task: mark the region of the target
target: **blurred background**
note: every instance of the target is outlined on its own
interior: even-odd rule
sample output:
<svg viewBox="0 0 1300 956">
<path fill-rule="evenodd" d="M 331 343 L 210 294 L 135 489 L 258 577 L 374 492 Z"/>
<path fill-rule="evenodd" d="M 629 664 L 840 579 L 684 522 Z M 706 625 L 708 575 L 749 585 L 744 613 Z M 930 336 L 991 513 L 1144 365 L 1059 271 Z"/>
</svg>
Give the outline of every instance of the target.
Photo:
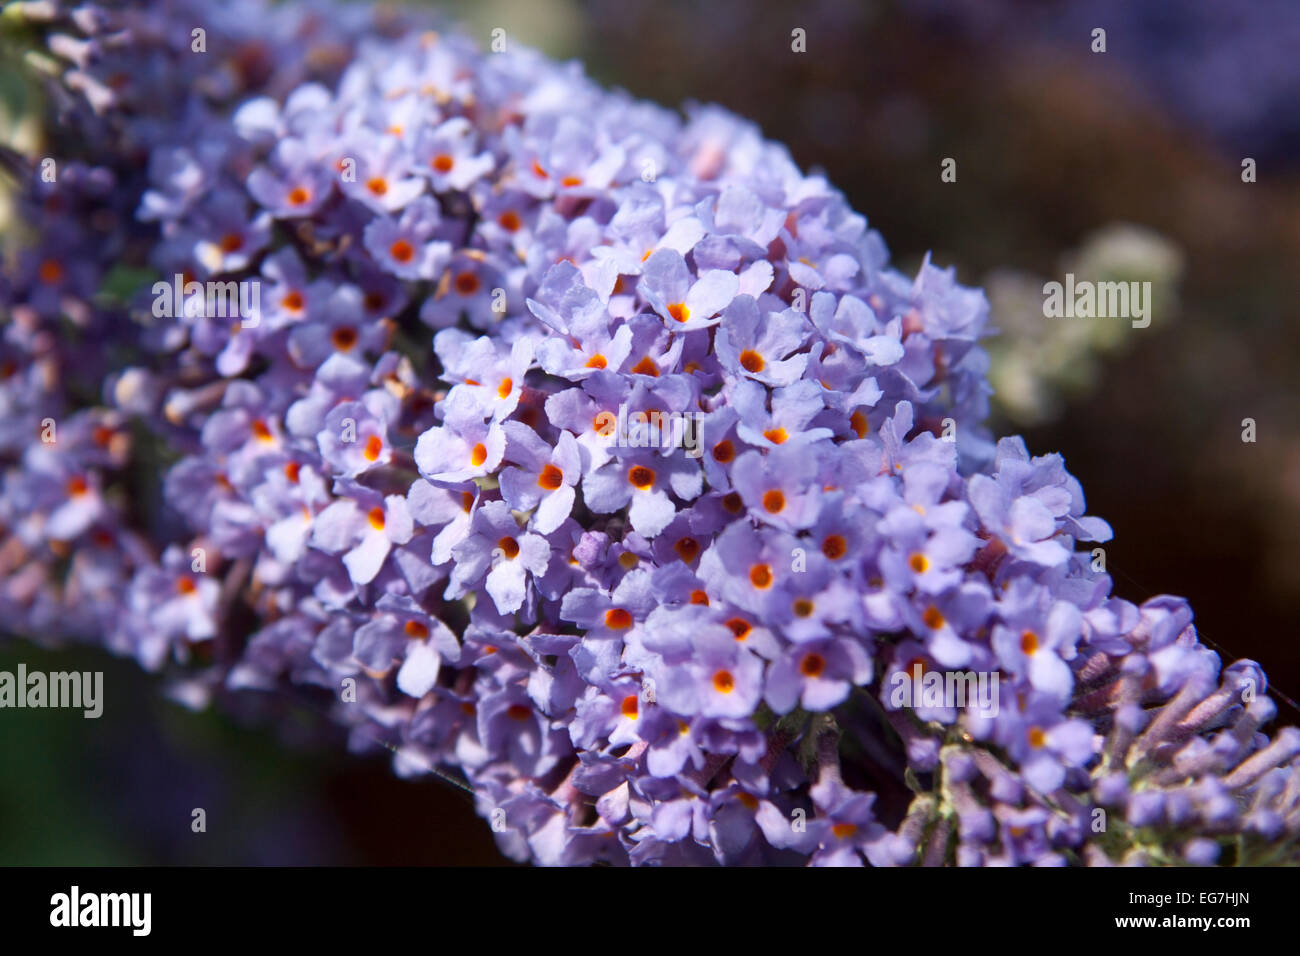
<svg viewBox="0 0 1300 956">
<path fill-rule="evenodd" d="M 994 357 L 995 431 L 1023 434 L 1032 453 L 1061 452 L 1087 493 L 1089 509 L 1113 525 L 1106 561 L 1120 594 L 1136 602 L 1162 592 L 1189 597 L 1203 638 L 1226 659 L 1256 658 L 1288 699 L 1300 695 L 1300 645 L 1293 622 L 1300 594 L 1300 96 L 1300 8 L 1291 0 L 1033 0 L 820 0 L 465 0 L 434 5 L 486 43 L 493 28 L 558 58 L 579 58 L 597 80 L 669 106 L 692 100 L 718 103 L 754 121 L 804 168 L 822 170 L 884 236 L 900 269 L 912 273 L 927 252 L 967 283 L 987 288 L 1000 336 L 985 343 Z M 340 736 L 308 711 L 266 720 L 190 712 L 164 699 L 157 683 L 130 664 L 79 651 L 56 655 L 13 643 L 0 648 L 0 669 L 103 670 L 110 697 L 93 735 L 78 712 L 6 711 L 0 741 L 0 863 L 503 864 L 467 796 L 443 781 L 398 781 L 382 757 L 350 757 Z M 1119 320 L 1045 319 L 1041 285 L 1068 272 L 1082 278 L 1152 281 L 1153 321 L 1142 330 Z M 0 75 L 0 130 L 8 140 L 25 136 L 23 92 Z M 208 834 L 189 832 L 194 807 L 208 810 Z M 1279 720 L 1300 723 L 1300 711 L 1279 699 Z M 957 182 L 940 182 L 940 163 L 956 160 Z M 1244 418 L 1257 422 L 1257 442 L 1242 442 Z M 1256 161 L 1257 182 L 1241 181 L 1246 158 Z M 791 50 L 795 29 L 804 30 L 806 53 Z M 1093 52 L 1097 28 L 1105 30 L 1105 52 Z"/>
</svg>

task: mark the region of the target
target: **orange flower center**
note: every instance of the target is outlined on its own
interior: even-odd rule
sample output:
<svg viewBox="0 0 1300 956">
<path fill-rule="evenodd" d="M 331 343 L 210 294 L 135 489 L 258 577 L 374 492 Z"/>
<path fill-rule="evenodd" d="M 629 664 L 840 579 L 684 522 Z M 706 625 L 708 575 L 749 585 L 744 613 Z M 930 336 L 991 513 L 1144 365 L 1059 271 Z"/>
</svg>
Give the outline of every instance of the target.
<svg viewBox="0 0 1300 956">
<path fill-rule="evenodd" d="M 331 341 L 337 351 L 349 351 L 356 345 L 359 336 L 356 330 L 349 326 L 340 326 L 331 333 Z"/>
<path fill-rule="evenodd" d="M 761 372 L 765 367 L 765 362 L 762 356 L 758 353 L 752 350 L 746 350 L 740 353 L 739 360 L 741 365 L 747 371 L 755 374 Z"/>
<path fill-rule="evenodd" d="M 410 242 L 400 239 L 393 242 L 389 250 L 390 255 L 395 261 L 405 264 L 411 262 L 414 257 L 414 249 Z"/>
<path fill-rule="evenodd" d="M 541 471 L 537 480 L 537 484 L 544 489 L 551 491 L 559 489 L 563 483 L 563 471 L 553 464 L 547 464 Z"/>
<path fill-rule="evenodd" d="M 728 694 L 734 690 L 735 684 L 733 675 L 728 670 L 718 670 L 713 676 L 712 682 L 714 687 L 719 693 Z"/>
<path fill-rule="evenodd" d="M 752 585 L 758 589 L 764 590 L 772 586 L 773 576 L 770 566 L 766 564 L 757 564 L 752 566 L 749 573 L 749 577 Z"/>
<path fill-rule="evenodd" d="M 653 486 L 655 479 L 655 472 L 647 466 L 638 465 L 631 468 L 628 473 L 628 480 L 632 485 L 640 490 L 647 490 Z"/>
<path fill-rule="evenodd" d="M 658 377 L 659 373 L 658 367 L 649 356 L 645 356 L 631 369 L 632 373 L 645 375 L 653 377 Z"/>
<path fill-rule="evenodd" d="M 515 538 L 509 536 L 505 536 L 498 540 L 498 547 L 505 557 L 512 560 L 518 555 L 520 550 L 519 545 Z"/>
<path fill-rule="evenodd" d="M 673 546 L 676 553 L 681 561 L 688 564 L 694 561 L 698 555 L 700 550 L 700 544 L 695 538 L 688 536 L 684 536 L 676 541 Z"/>
<path fill-rule="evenodd" d="M 830 534 L 824 540 L 822 544 L 822 551 L 825 557 L 833 561 L 839 560 L 844 557 L 847 551 L 847 544 L 845 539 L 839 534 Z"/>
<path fill-rule="evenodd" d="M 604 619 L 606 627 L 612 630 L 624 630 L 630 628 L 633 623 L 633 617 L 627 610 L 620 608 L 612 608 L 606 612 Z"/>
<path fill-rule="evenodd" d="M 762 501 L 764 509 L 768 512 L 774 514 L 780 513 L 784 508 L 786 503 L 784 495 L 780 490 L 773 489 L 766 492 L 763 497 Z"/>
<path fill-rule="evenodd" d="M 41 264 L 39 268 L 39 276 L 42 281 L 48 284 L 58 283 L 63 277 L 64 273 L 64 268 L 57 260 L 51 259 L 46 259 Z"/>
<path fill-rule="evenodd" d="M 801 660 L 800 665 L 800 671 L 804 676 L 812 678 L 818 677 L 824 672 L 826 664 L 825 659 L 818 653 L 813 652 L 806 654 Z"/>
<path fill-rule="evenodd" d="M 867 416 L 860 410 L 853 412 L 850 418 L 850 424 L 860 440 L 865 437 L 869 432 L 869 422 Z"/>
</svg>

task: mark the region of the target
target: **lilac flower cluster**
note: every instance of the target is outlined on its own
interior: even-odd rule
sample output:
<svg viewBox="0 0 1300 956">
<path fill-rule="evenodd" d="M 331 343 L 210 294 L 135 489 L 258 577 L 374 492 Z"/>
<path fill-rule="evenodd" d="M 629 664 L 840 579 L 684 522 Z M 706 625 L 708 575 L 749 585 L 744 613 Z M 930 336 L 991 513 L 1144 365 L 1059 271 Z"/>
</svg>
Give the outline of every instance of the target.
<svg viewBox="0 0 1300 956">
<path fill-rule="evenodd" d="M 1300 831 L 1300 733 L 1260 734 L 1272 710 L 1253 662 L 1226 668 L 1196 639 L 1184 601 L 1162 596 L 1139 606 L 1115 597 L 1095 554 L 1075 546 L 1111 537 L 1058 456 L 1032 457 L 1021 440 L 987 435 L 986 299 L 927 261 L 912 279 L 890 269 L 884 243 L 825 180 L 799 172 L 784 149 L 717 107 L 677 114 L 595 87 L 577 70 L 516 47 L 483 54 L 468 40 L 329 6 L 182 3 L 31 7 L 27 21 L 62 62 L 64 164 L 56 182 L 23 184 L 37 246 L 5 272 L 0 505 L 0 611 L 14 633 L 91 639 L 173 675 L 189 701 L 238 691 L 316 688 L 359 750 L 394 741 L 397 772 L 457 771 L 467 777 L 504 853 L 542 863 L 1018 863 L 1214 861 L 1223 845 L 1293 860 Z M 157 317 L 151 282 L 257 282 L 262 306 L 256 321 L 199 307 Z M 960 671 L 997 677 L 999 707 L 893 701 L 897 678 Z M 698 421 L 699 449 L 624 441 L 606 423 L 633 414 Z M 124 300 L 109 294 L 129 266 L 148 280 Z"/>
</svg>

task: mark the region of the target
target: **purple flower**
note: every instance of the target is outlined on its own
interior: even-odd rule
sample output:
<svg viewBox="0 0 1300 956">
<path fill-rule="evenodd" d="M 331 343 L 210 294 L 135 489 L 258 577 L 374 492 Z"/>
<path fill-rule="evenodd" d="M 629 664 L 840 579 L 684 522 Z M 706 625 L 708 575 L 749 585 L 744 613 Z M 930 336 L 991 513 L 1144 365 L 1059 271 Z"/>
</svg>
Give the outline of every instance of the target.
<svg viewBox="0 0 1300 956">
<path fill-rule="evenodd" d="M 723 366 L 735 377 L 746 377 L 773 387 L 786 386 L 800 380 L 810 357 L 798 351 L 806 339 L 806 321 L 803 315 L 791 309 L 762 316 L 752 297 L 744 296 L 735 300 L 728 309 L 727 322 L 717 333 L 716 349 Z"/>
<path fill-rule="evenodd" d="M 426 184 L 418 177 L 410 174 L 410 158 L 396 138 L 389 137 L 358 139 L 354 143 L 342 145 L 340 187 L 344 195 L 362 203 L 378 214 L 390 214 L 409 207 L 424 190 Z M 422 220 L 437 207 L 425 197 L 425 212 L 421 213 Z"/>
<path fill-rule="evenodd" d="M 375 605 L 386 612 L 375 617 L 357 630 L 352 654 L 368 674 L 382 675 L 388 672 L 396 661 L 401 661 L 396 680 L 398 688 L 405 694 L 418 698 L 425 696 L 436 685 L 443 660 L 455 663 L 460 657 L 460 646 L 453 632 L 441 621 L 431 616 L 410 598 L 386 594 Z"/>
<path fill-rule="evenodd" d="M 550 544 L 540 535 L 521 531 L 505 502 L 487 502 L 472 515 L 468 537 L 452 548 L 453 569 L 446 597 L 453 598 L 463 596 L 469 589 L 481 583 L 501 614 L 516 612 L 524 605 L 529 578 L 544 575 L 551 558 Z"/>
<path fill-rule="evenodd" d="M 740 438 L 753 445 L 765 448 L 771 448 L 791 442 L 796 447 L 829 438 L 833 433 L 829 428 L 812 426 L 812 421 L 825 408 L 820 385 L 802 380 L 774 390 L 771 394 L 769 411 L 767 390 L 757 383 L 745 378 L 734 382 L 731 402 L 741 419 L 737 430 Z"/>
<path fill-rule="evenodd" d="M 282 141 L 273 154 L 271 167 L 260 166 L 252 170 L 247 179 L 247 191 L 264 209 L 277 218 L 295 218 L 314 215 L 331 196 L 334 179 L 326 168 L 312 157 L 300 142 L 291 139 Z"/>
<path fill-rule="evenodd" d="M 562 431 L 554 449 L 528 427 L 516 422 L 508 422 L 504 427 L 507 437 L 507 457 L 519 467 L 506 467 L 501 473 L 500 482 L 503 496 L 512 509 L 526 512 L 536 510 L 531 522 L 533 529 L 544 536 L 555 531 L 571 513 L 575 498 L 575 487 L 582 474 L 580 448 L 570 433 Z"/>
<path fill-rule="evenodd" d="M 220 192 L 209 197 L 204 204 L 196 230 L 193 258 L 211 275 L 241 271 L 249 266 L 253 260 L 266 246 L 270 239 L 270 216 L 265 213 L 256 214 L 251 219 L 247 217 L 247 204 L 242 195 L 232 192 Z"/>
<path fill-rule="evenodd" d="M 437 203 L 428 197 L 421 197 L 401 204 L 405 207 L 397 219 L 386 216 L 375 218 L 364 230 L 364 245 L 382 269 L 400 278 L 409 279 L 434 279 L 450 258 L 452 247 L 448 241 L 432 239 L 440 220 Z"/>
<path fill-rule="evenodd" d="M 289 359 L 301 368 L 314 369 L 338 355 L 360 358 L 367 353 L 376 354 L 382 351 L 390 331 L 383 323 L 363 323 L 362 296 L 356 286 L 344 285 L 333 290 L 317 316 L 296 324 L 290 330 L 286 349 Z"/>
<path fill-rule="evenodd" d="M 863 854 L 876 866 L 898 865 L 905 862 L 904 854 L 910 855 L 910 847 L 900 846 L 876 819 L 874 809 L 875 795 L 856 792 L 829 780 L 812 789 L 820 814 L 808 829 L 818 847 L 810 862 L 814 865 L 833 866 L 861 866 Z"/>
<path fill-rule="evenodd" d="M 312 530 L 310 544 L 329 554 L 342 554 L 342 560 L 353 583 L 357 585 L 369 584 L 375 578 L 394 545 L 409 542 L 413 532 L 413 524 L 403 496 L 391 495 L 384 498 L 358 485 L 351 490 L 355 497 L 337 499 L 316 517 Z"/>
<path fill-rule="evenodd" d="M 475 130 L 465 117 L 454 117 L 435 127 L 424 127 L 417 136 L 414 160 L 429 178 L 434 192 L 463 191 L 492 170 L 495 164 L 490 152 L 475 153 Z"/>
<path fill-rule="evenodd" d="M 1025 782 L 1039 792 L 1045 794 L 1055 791 L 1065 783 L 1067 769 L 1085 766 L 1095 756 L 1094 729 L 1084 720 L 1064 718 L 1053 701 L 1038 699 L 1030 702 L 1023 710 L 1005 707 L 999 712 L 996 737 L 1020 766 Z"/>
<path fill-rule="evenodd" d="M 693 281 L 682 255 L 672 248 L 661 248 L 653 253 L 643 265 L 640 287 L 642 294 L 670 328 L 686 331 L 710 327 L 720 321 L 719 314 L 731 304 L 739 289 L 737 277 L 731 272 L 718 269 L 705 272 Z"/>
<path fill-rule="evenodd" d="M 728 718 L 745 717 L 752 713 L 762 696 L 763 682 L 763 662 L 728 635 L 720 634 L 712 639 L 698 643 L 689 661 L 651 673 L 655 677 L 659 703 L 678 715 Z"/>
<path fill-rule="evenodd" d="M 776 713 L 787 714 L 797 705 L 808 711 L 828 711 L 843 702 L 853 687 L 869 682 L 872 672 L 871 660 L 859 643 L 851 640 L 822 640 L 802 643 L 789 648 L 782 657 L 773 662 L 767 678 L 766 700 Z"/>
<path fill-rule="evenodd" d="M 752 515 L 760 521 L 788 531 L 798 531 L 809 527 L 817 521 L 821 501 L 815 481 L 821 469 L 819 458 L 812 449 L 783 445 L 771 450 L 765 455 L 757 451 L 747 452 L 736 460 L 734 485 Z"/>
<path fill-rule="evenodd" d="M 456 483 L 487 475 L 497 470 L 505 455 L 506 437 L 503 427 L 497 423 L 486 424 L 480 421 L 467 421 L 457 428 L 442 426 L 425 431 L 417 441 L 414 456 L 422 475 L 432 480 L 445 483 Z"/>
<path fill-rule="evenodd" d="M 382 393 L 374 393 L 374 400 L 369 404 L 379 408 L 379 415 L 364 402 L 344 402 L 334 407 L 326 417 L 324 425 L 317 437 L 321 457 L 338 474 L 347 478 L 355 478 L 369 469 L 386 465 L 392 458 L 392 447 L 386 440 L 388 409 L 383 408 Z"/>
<path fill-rule="evenodd" d="M 1074 678 L 1068 663 L 1076 657 L 1076 646 L 1082 634 L 1080 613 L 1077 607 L 1067 602 L 1057 601 L 1044 608 L 1050 596 L 1027 581 L 1016 581 L 999 603 L 998 611 L 1003 623 L 995 624 L 992 634 L 992 644 L 1002 668 L 1012 675 L 1026 679 L 1035 690 L 1063 702 L 1068 699 L 1073 688 Z"/>
<path fill-rule="evenodd" d="M 584 501 L 593 512 L 605 514 L 627 509 L 633 529 L 645 537 L 653 537 L 666 527 L 677 511 L 669 493 L 684 501 L 698 497 L 702 487 L 702 476 L 699 465 L 682 455 L 661 456 L 643 452 L 630 452 L 615 457 L 606 464 L 588 474 L 583 481 Z"/>
</svg>

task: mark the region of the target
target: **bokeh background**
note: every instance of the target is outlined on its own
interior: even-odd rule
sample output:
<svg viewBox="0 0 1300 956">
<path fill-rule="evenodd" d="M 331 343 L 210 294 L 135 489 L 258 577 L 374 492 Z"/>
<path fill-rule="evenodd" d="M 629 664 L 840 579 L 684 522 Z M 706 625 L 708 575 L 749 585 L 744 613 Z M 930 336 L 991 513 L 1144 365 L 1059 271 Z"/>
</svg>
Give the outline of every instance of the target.
<svg viewBox="0 0 1300 956">
<path fill-rule="evenodd" d="M 494 27 L 555 57 L 580 59 L 596 79 L 671 106 L 690 100 L 719 103 L 753 120 L 806 168 L 822 170 L 885 237 L 900 268 L 912 272 L 927 252 L 966 283 L 987 287 L 1001 335 L 993 341 L 996 431 L 1022 433 L 1033 453 L 1060 451 L 1088 494 L 1089 511 L 1110 520 L 1117 536 L 1105 549 L 1120 595 L 1136 601 L 1166 591 L 1191 598 L 1203 638 L 1227 657 L 1262 661 L 1279 695 L 1279 720 L 1300 723 L 1300 644 L 1294 622 L 1300 594 L 1300 61 L 1300 7 L 1292 0 L 1033 0 L 589 0 L 466 0 L 433 5 L 486 43 Z M 356 756 L 318 715 L 282 701 L 252 703 L 246 715 L 193 713 L 164 697 L 160 684 L 131 665 L 82 650 L 52 653 L 11 641 L 0 645 L 0 669 L 104 670 L 108 706 L 98 722 L 62 711 L 5 711 L 0 717 L 0 864 L 504 864 L 468 796 L 436 777 L 407 782 L 392 776 L 382 748 Z M 1069 271 L 1082 278 L 1150 280 L 1154 290 L 1154 321 L 1143 330 L 1116 320 L 1045 319 L 1041 284 Z M 11 69 L 0 63 L 0 133 L 10 140 L 30 134 L 30 102 Z M 207 810 L 207 834 L 189 830 L 194 807 Z M 957 182 L 939 181 L 944 158 L 957 160 Z M 1257 422 L 1257 442 L 1242 443 L 1244 418 Z M 1257 182 L 1241 181 L 1246 157 L 1257 163 Z M 1106 53 L 1092 52 L 1095 28 L 1106 30 Z M 795 29 L 805 31 L 806 53 L 791 50 Z"/>
</svg>

